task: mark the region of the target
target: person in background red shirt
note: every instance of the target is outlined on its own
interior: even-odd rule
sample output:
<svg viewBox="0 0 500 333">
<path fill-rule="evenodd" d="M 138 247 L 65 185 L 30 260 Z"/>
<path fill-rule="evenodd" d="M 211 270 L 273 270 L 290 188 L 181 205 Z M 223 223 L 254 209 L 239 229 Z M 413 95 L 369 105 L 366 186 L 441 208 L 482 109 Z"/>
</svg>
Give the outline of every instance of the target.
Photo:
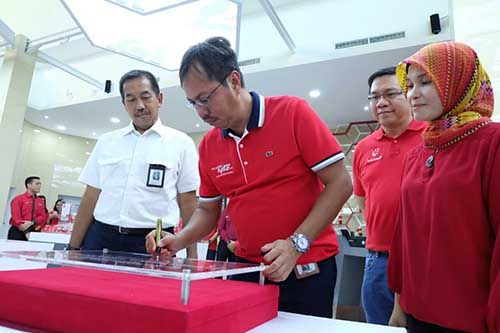
<svg viewBox="0 0 500 333">
<path fill-rule="evenodd" d="M 494 102 L 492 85 L 474 50 L 465 44 L 454 42 L 441 42 L 428 45 L 398 65 L 397 75 L 403 91 L 407 94 L 415 119 L 428 122 L 428 126 L 423 135 L 423 145 L 410 151 L 405 158 L 401 187 L 400 213 L 390 252 L 388 273 L 390 286 L 396 293 L 395 305 L 390 324 L 408 327 L 409 333 L 432 332 L 465 332 L 487 333 L 487 314 L 491 308 L 492 288 L 500 270 L 500 241 L 498 235 L 500 231 L 500 124 L 491 122 Z"/>
<path fill-rule="evenodd" d="M 353 163 L 353 178 L 355 198 L 364 214 L 366 225 L 366 247 L 368 251 L 365 262 L 364 276 L 361 293 L 363 306 L 367 322 L 372 324 L 387 325 L 394 305 L 394 295 L 389 288 L 387 280 L 387 265 L 390 247 L 397 219 L 399 206 L 400 186 L 404 157 L 408 151 L 421 144 L 422 140 L 422 132 L 427 124 L 413 120 L 410 105 L 400 88 L 396 75 L 396 67 L 390 67 L 377 70 L 368 78 L 369 92 L 368 98 L 373 117 L 379 122 L 380 128 L 359 142 L 355 148 Z"/>
<path fill-rule="evenodd" d="M 61 214 L 62 207 L 64 203 L 65 203 L 63 199 L 58 199 L 55 203 L 53 209 L 49 213 L 47 224 L 52 225 L 56 225 L 59 223 Z"/>
<path fill-rule="evenodd" d="M 226 207 L 222 212 L 218 224 L 218 230 L 220 238 L 217 249 L 217 261 L 228 261 L 232 262 L 236 261 L 234 251 L 234 247 L 232 251 L 228 247 L 229 243 L 237 241 L 236 231 L 234 226 L 229 215 Z"/>
<path fill-rule="evenodd" d="M 9 222 L 11 226 L 8 233 L 8 239 L 15 240 L 27 240 L 27 234 L 32 231 L 39 230 L 46 224 L 48 215 L 45 210 L 45 204 L 42 198 L 37 196 L 41 188 L 41 182 L 39 177 L 35 176 L 29 176 L 25 181 L 26 192 L 13 198 L 10 205 L 11 209 L 11 217 Z"/>
<path fill-rule="evenodd" d="M 204 240 L 208 242 L 207 254 L 206 255 L 206 260 L 215 260 L 216 256 L 217 248 L 217 241 L 219 234 L 217 228 L 213 228 L 215 229 L 208 235 L 202 240 Z"/>
</svg>

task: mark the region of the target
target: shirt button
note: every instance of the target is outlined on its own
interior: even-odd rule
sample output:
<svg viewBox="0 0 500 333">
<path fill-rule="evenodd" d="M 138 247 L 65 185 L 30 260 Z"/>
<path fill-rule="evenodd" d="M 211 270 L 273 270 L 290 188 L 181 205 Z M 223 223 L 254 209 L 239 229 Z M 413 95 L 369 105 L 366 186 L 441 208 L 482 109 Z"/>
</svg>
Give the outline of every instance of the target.
<svg viewBox="0 0 500 333">
<path fill-rule="evenodd" d="M 240 144 L 239 147 L 242 148 L 245 146 L 242 144 Z"/>
<path fill-rule="evenodd" d="M 399 141 L 397 140 L 392 141 L 395 143 L 396 143 Z"/>
<path fill-rule="evenodd" d="M 242 162 L 245 164 L 243 165 L 248 165 L 248 162 L 246 161 Z"/>
</svg>

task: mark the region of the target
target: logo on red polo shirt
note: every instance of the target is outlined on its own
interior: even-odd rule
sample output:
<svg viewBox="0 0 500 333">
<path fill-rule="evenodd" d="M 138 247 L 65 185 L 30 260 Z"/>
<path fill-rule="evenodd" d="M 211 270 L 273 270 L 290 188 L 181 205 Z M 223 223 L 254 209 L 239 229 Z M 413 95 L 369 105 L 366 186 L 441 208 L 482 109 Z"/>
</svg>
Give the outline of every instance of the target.
<svg viewBox="0 0 500 333">
<path fill-rule="evenodd" d="M 233 167 L 232 167 L 231 163 L 227 163 L 225 164 L 221 164 L 215 167 L 214 167 L 210 169 L 217 172 L 217 178 L 230 174 L 234 173 Z"/>
<path fill-rule="evenodd" d="M 381 159 L 383 157 L 380 154 L 380 148 L 378 147 L 376 148 L 374 148 L 371 153 L 371 157 L 370 155 L 367 160 L 368 163 L 377 161 Z"/>
</svg>

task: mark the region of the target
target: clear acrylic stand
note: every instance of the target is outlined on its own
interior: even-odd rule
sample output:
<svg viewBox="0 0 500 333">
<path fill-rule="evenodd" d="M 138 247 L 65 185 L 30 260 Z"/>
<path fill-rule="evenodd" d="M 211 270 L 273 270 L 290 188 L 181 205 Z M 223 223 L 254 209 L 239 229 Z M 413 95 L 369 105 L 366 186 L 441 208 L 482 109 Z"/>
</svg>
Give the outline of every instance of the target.
<svg viewBox="0 0 500 333">
<path fill-rule="evenodd" d="M 102 250 L 104 251 L 0 251 L 0 257 L 14 258 L 63 266 L 73 266 L 144 275 L 166 278 L 178 279 L 182 281 L 181 292 L 181 304 L 187 304 L 189 300 L 190 282 L 196 280 L 220 277 L 225 279 L 228 275 L 232 275 L 255 272 L 260 272 L 259 284 L 264 285 L 264 277 L 262 272 L 265 268 L 264 264 L 259 265 L 239 263 L 200 260 L 171 257 L 161 257 L 157 259 L 147 254 L 120 252 Z"/>
</svg>

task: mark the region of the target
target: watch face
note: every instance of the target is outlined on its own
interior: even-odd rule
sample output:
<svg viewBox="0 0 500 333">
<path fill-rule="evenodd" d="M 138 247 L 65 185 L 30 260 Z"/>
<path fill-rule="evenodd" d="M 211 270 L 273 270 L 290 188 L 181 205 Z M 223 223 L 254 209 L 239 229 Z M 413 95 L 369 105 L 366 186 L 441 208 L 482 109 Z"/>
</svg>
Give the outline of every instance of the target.
<svg viewBox="0 0 500 333">
<path fill-rule="evenodd" d="M 297 242 L 298 247 L 301 249 L 302 249 L 306 250 L 308 247 L 308 240 L 304 237 L 298 237 Z"/>
</svg>

